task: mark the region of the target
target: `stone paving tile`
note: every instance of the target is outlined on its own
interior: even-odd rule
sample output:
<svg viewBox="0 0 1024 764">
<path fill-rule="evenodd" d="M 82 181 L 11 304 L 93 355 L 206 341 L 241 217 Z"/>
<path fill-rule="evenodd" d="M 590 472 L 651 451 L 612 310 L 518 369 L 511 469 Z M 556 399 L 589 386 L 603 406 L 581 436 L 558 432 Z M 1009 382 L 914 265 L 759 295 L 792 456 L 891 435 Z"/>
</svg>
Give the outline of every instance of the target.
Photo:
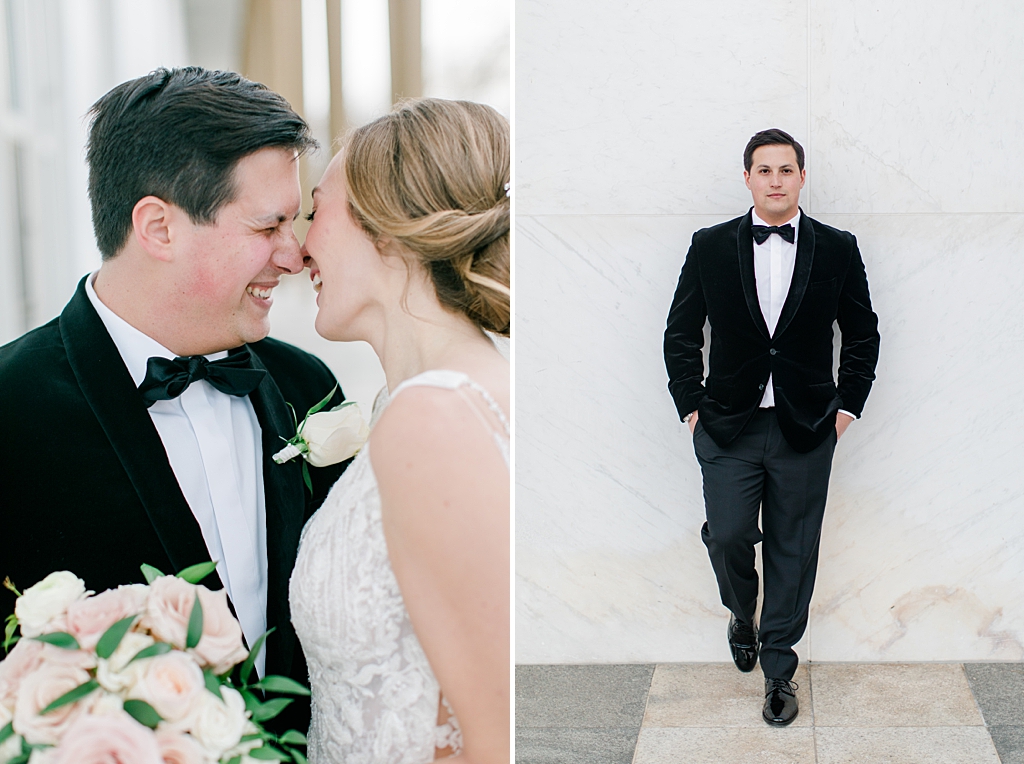
<svg viewBox="0 0 1024 764">
<path fill-rule="evenodd" d="M 640 728 L 654 669 L 654 664 L 630 665 L 528 665 L 516 667 L 516 727 L 597 728 Z"/>
<path fill-rule="evenodd" d="M 878 727 L 866 728 L 840 727 L 818 728 L 815 733 L 818 764 L 1000 764 L 1000 759 L 986 729 L 982 727 L 959 726 L 955 727 L 929 727 L 882 728 Z"/>
<path fill-rule="evenodd" d="M 927 727 L 980 726 L 984 724 L 973 697 L 961 664 L 879 664 L 824 663 L 810 665 L 815 727 Z"/>
<path fill-rule="evenodd" d="M 985 721 L 990 726 L 1024 725 L 1024 663 L 986 663 L 984 664 L 965 664 L 964 669 Z"/>
<path fill-rule="evenodd" d="M 764 678 L 759 669 L 749 673 L 739 672 L 732 663 L 659 664 L 654 673 L 643 727 L 765 727 L 761 715 L 764 698 Z M 809 726 L 813 723 L 811 690 L 807 668 L 801 664 L 794 679 L 799 686 L 797 696 L 800 706 L 800 713 L 792 726 Z"/>
<path fill-rule="evenodd" d="M 635 727 L 623 728 L 557 728 L 517 727 L 515 760 L 516 764 L 632 764 L 638 731 Z"/>
<path fill-rule="evenodd" d="M 813 729 L 795 727 L 771 728 L 762 722 L 760 727 L 722 728 L 645 728 L 641 730 L 633 764 L 816 764 Z"/>
<path fill-rule="evenodd" d="M 1024 764 L 1024 726 L 994 726 L 988 728 L 996 749 L 1000 757 L 1002 764 Z M 1022 699 L 1018 698 L 1015 702 L 1020 703 Z"/>
</svg>

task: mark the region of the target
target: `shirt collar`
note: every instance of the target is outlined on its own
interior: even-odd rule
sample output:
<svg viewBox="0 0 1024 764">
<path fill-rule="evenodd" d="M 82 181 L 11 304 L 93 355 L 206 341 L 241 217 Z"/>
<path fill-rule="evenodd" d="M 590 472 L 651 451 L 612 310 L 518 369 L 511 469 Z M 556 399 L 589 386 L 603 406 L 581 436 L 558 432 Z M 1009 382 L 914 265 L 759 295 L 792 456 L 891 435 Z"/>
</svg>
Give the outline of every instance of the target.
<svg viewBox="0 0 1024 764">
<path fill-rule="evenodd" d="M 87 277 L 85 286 L 87 295 L 119 352 L 136 386 L 140 385 L 146 376 L 149 357 L 176 358 L 175 354 L 150 337 L 131 325 L 115 313 L 101 301 L 94 289 L 94 284 L 98 271 Z M 214 360 L 227 356 L 227 350 L 205 355 L 208 359 Z"/>
<path fill-rule="evenodd" d="M 801 212 L 798 207 L 797 213 L 792 218 L 781 225 L 791 224 L 794 229 L 794 244 L 796 243 L 799 232 L 799 223 Z M 753 207 L 751 208 L 752 222 L 753 225 L 757 225 L 768 226 L 769 224 L 762 220 L 757 214 Z"/>
</svg>

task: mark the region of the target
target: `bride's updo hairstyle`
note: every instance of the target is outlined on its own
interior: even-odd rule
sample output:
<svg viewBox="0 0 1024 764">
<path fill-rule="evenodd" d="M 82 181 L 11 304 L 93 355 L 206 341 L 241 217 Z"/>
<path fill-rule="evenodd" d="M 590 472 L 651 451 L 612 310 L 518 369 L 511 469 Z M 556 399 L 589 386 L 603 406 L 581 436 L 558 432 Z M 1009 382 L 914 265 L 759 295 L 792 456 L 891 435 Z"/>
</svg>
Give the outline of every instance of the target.
<svg viewBox="0 0 1024 764">
<path fill-rule="evenodd" d="M 344 146 L 344 167 L 351 215 L 373 240 L 388 239 L 400 245 L 399 253 L 420 263 L 431 276 L 440 304 L 465 315 L 484 330 L 510 336 L 510 209 L 507 191 L 510 163 L 509 123 L 493 108 L 477 103 L 427 98 L 402 102 L 389 114 L 351 132 Z"/>
</svg>

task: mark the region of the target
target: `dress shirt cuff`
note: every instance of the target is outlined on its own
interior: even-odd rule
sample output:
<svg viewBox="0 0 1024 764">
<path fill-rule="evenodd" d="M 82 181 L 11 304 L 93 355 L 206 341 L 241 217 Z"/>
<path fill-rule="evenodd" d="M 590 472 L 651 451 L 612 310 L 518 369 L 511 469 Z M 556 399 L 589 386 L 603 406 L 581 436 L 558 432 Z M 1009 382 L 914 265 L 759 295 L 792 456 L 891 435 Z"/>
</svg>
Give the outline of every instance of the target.
<svg viewBox="0 0 1024 764">
<path fill-rule="evenodd" d="M 855 420 L 861 418 L 856 415 L 850 412 L 843 409 L 839 409 L 837 413 L 841 413 L 845 414 Z"/>
</svg>

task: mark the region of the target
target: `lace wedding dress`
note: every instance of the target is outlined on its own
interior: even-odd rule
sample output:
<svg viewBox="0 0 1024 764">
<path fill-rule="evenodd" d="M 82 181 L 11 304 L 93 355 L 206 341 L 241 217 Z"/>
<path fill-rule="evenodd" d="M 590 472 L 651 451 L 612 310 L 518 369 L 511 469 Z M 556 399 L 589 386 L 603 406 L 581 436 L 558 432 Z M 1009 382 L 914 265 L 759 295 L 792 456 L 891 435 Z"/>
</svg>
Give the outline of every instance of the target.
<svg viewBox="0 0 1024 764">
<path fill-rule="evenodd" d="M 309 733 L 308 759 L 311 764 L 424 764 L 445 748 L 456 754 L 461 750 L 461 733 L 454 714 L 438 725 L 440 703 L 451 713 L 411 624 L 389 561 L 382 524 L 380 496 L 367 445 L 357 456 L 304 529 L 290 585 L 291 615 L 308 663 L 312 693 L 312 718 Z M 496 446 L 509 465 L 509 425 L 503 413 L 487 391 L 458 371 L 431 370 L 405 381 L 391 394 L 393 398 L 412 385 L 444 388 L 462 396 L 492 433 Z"/>
</svg>

